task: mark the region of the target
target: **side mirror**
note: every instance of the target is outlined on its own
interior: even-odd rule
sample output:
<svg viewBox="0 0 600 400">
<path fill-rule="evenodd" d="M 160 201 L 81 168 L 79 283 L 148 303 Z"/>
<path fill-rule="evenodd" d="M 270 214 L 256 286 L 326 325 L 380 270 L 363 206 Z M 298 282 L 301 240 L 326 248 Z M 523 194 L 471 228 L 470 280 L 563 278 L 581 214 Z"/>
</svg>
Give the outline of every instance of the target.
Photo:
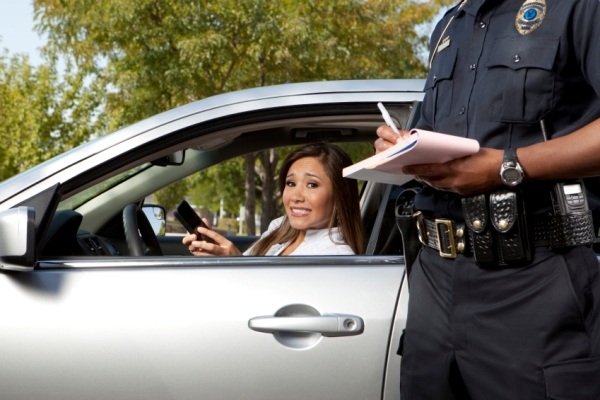
<svg viewBox="0 0 600 400">
<path fill-rule="evenodd" d="M 156 236 L 165 236 L 166 232 L 166 212 L 163 206 L 155 205 L 148 204 L 142 206 L 142 210 L 146 216 L 151 225 Z"/>
<path fill-rule="evenodd" d="M 33 208 L 21 206 L 16 208 L 0 211 L 0 269 L 27 271 L 33 270 L 36 252 L 35 249 L 35 212 Z"/>
</svg>

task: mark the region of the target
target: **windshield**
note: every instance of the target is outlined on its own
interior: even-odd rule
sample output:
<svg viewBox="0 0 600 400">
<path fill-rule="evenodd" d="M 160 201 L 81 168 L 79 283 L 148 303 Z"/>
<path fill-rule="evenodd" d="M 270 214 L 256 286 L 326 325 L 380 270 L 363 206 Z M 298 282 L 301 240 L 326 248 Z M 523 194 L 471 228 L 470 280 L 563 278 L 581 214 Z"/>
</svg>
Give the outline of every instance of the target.
<svg viewBox="0 0 600 400">
<path fill-rule="evenodd" d="M 60 210 L 68 209 L 73 210 L 84 204 L 91 199 L 108 190 L 118 185 L 152 166 L 152 163 L 145 163 L 108 179 L 102 181 L 60 202 L 58 208 Z"/>
</svg>

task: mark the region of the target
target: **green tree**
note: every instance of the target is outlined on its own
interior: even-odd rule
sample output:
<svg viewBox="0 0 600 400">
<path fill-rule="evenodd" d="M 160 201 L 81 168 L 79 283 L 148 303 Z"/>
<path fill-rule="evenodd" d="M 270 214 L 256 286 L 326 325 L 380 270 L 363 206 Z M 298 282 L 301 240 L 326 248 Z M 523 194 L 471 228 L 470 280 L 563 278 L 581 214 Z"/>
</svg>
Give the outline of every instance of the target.
<svg viewBox="0 0 600 400">
<path fill-rule="evenodd" d="M 48 36 L 48 52 L 65 57 L 95 92 L 101 112 L 98 122 L 104 123 L 104 131 L 109 131 L 185 103 L 216 94 L 245 88 L 291 82 L 338 79 L 422 77 L 426 71 L 421 59 L 427 39 L 426 29 L 420 34 L 418 27 L 430 21 L 442 6 L 451 0 L 329 0 L 325 1 L 303 0 L 102 0 L 33 0 L 38 30 Z M 273 172 L 279 159 L 272 153 L 248 155 L 245 167 L 246 209 L 256 209 L 254 203 L 256 176 L 264 176 L 258 186 L 266 193 L 274 193 Z M 261 208 L 265 212 L 273 202 L 269 195 L 263 197 Z M 247 221 L 255 219 L 249 211 Z"/>
<path fill-rule="evenodd" d="M 188 195 L 188 190 L 189 184 L 186 180 L 182 180 L 169 186 L 168 190 L 166 189 L 160 190 L 154 194 L 156 200 L 158 204 L 164 206 L 167 210 L 171 210 L 176 207 L 178 203 Z"/>
<path fill-rule="evenodd" d="M 88 113 L 90 109 L 96 108 L 98 104 L 84 87 L 82 75 L 72 75 L 64 79 L 59 76 L 53 60 L 44 65 L 37 67 L 31 66 L 27 57 L 19 54 L 10 56 L 6 49 L 0 57 L 0 133 L 0 140 L 4 145 L 0 147 L 0 180 L 3 180 L 71 148 L 88 139 L 93 128 L 94 120 Z"/>
</svg>

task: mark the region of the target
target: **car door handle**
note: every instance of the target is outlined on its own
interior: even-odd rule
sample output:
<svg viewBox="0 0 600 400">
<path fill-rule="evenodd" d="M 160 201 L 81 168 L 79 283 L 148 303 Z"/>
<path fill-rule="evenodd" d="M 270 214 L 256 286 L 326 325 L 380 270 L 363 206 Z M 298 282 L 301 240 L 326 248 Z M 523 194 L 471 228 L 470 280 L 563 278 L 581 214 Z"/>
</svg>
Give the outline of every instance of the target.
<svg viewBox="0 0 600 400">
<path fill-rule="evenodd" d="M 361 334 L 364 330 L 364 323 L 362 318 L 357 316 L 342 314 L 324 314 L 320 316 L 292 316 L 288 317 L 268 316 L 262 316 L 253 318 L 249 320 L 248 325 L 250 329 L 260 332 L 270 333 L 279 332 L 310 332 L 319 333 L 325 336 L 351 336 Z"/>
</svg>

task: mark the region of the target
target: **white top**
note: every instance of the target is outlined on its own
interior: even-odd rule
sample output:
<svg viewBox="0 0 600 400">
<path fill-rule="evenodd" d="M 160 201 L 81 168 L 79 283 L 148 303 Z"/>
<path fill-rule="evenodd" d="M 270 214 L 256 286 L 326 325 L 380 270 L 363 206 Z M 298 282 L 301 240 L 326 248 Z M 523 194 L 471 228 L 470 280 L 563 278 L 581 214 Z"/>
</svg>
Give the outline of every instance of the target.
<svg viewBox="0 0 600 400">
<path fill-rule="evenodd" d="M 321 229 L 311 229 L 307 230 L 304 240 L 290 255 L 353 255 L 355 254 L 351 247 L 345 243 L 337 227 L 333 227 L 331 230 L 327 228 Z M 290 243 L 274 244 L 266 253 L 267 256 L 278 256 Z M 279 217 L 271 222 L 267 231 L 261 235 L 261 239 L 280 226 L 284 217 Z M 244 255 L 249 255 L 252 247 L 244 252 Z"/>
</svg>

